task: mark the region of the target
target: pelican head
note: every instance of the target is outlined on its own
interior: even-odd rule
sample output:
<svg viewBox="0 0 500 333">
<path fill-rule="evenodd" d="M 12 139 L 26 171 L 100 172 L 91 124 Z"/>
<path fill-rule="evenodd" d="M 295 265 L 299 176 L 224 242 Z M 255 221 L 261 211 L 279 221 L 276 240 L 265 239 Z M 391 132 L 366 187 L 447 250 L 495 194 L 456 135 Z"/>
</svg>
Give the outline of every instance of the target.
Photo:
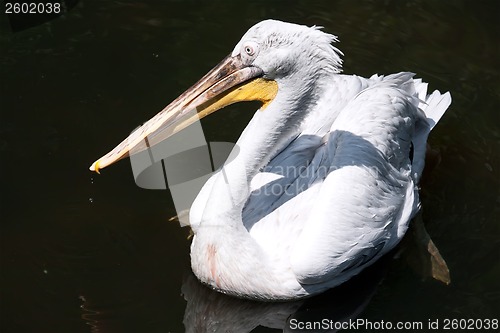
<svg viewBox="0 0 500 333">
<path fill-rule="evenodd" d="M 341 52 L 336 48 L 332 46 L 332 42 L 336 42 L 338 37 L 323 32 L 317 27 L 310 27 L 273 20 L 266 20 L 255 25 L 244 35 L 231 54 L 232 57 L 240 57 L 245 65 L 254 66 L 262 70 L 262 77 L 266 79 L 280 81 L 294 78 L 298 76 L 302 79 L 306 77 L 313 80 L 323 72 L 336 73 L 340 72 L 341 60 L 339 56 Z"/>
<path fill-rule="evenodd" d="M 123 158 L 148 148 L 144 143 L 146 138 L 149 146 L 156 144 L 178 132 L 198 120 L 226 106 L 237 102 L 257 100 L 263 103 L 261 110 L 265 109 L 277 98 L 281 100 L 278 122 L 288 119 L 296 121 L 293 116 L 295 112 L 311 109 L 302 104 L 315 102 L 314 97 L 322 95 L 316 90 L 320 88 L 317 83 L 326 81 L 317 79 L 322 75 L 329 75 L 341 72 L 340 50 L 332 46 L 332 42 L 337 41 L 337 37 L 323 32 L 317 27 L 310 27 L 273 20 L 265 20 L 249 29 L 229 55 L 190 88 L 155 116 L 138 129 L 111 151 L 92 164 L 90 170 L 97 172 Z"/>
</svg>

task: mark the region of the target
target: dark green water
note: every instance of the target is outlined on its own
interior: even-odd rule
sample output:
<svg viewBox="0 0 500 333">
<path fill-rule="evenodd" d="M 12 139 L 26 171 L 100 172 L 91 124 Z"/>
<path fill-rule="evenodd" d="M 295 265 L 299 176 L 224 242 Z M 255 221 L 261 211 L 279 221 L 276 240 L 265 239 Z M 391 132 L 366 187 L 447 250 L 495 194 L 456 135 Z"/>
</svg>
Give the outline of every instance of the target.
<svg viewBox="0 0 500 333">
<path fill-rule="evenodd" d="M 164 332 L 243 331 L 265 332 L 284 325 L 286 318 L 317 319 L 362 318 L 372 321 L 421 322 L 427 327 L 428 320 L 500 318 L 500 95 L 499 4 L 495 1 L 327 1 L 231 2 L 161 1 L 141 2 L 83 0 L 65 16 L 42 25 L 13 34 L 5 17 L 1 15 L 0 56 L 0 261 L 0 332 Z M 168 191 L 143 190 L 136 186 L 127 159 L 97 175 L 88 171 L 89 164 L 120 142 L 130 131 L 161 109 L 232 50 L 242 34 L 255 23 L 267 17 L 311 25 L 320 25 L 340 38 L 339 48 L 345 53 L 344 72 L 367 76 L 402 71 L 414 71 L 435 89 L 452 92 L 453 104 L 431 135 L 430 145 L 440 151 L 441 163 L 426 177 L 422 191 L 426 227 L 450 267 L 452 283 L 448 286 L 421 277 L 408 264 L 405 252 L 374 267 L 348 285 L 301 304 L 263 304 L 241 301 L 216 294 L 199 285 L 190 274 L 188 230 L 167 219 L 176 214 Z M 207 141 L 235 141 L 256 105 L 237 105 L 203 120 Z"/>
</svg>

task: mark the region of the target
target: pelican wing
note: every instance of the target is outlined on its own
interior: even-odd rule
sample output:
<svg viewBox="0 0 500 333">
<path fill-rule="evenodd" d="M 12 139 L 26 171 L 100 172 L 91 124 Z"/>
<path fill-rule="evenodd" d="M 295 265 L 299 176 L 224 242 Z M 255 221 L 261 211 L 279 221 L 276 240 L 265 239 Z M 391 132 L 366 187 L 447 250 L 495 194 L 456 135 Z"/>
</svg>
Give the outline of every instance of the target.
<svg viewBox="0 0 500 333">
<path fill-rule="evenodd" d="M 422 102 L 416 99 L 417 94 L 410 73 L 400 73 L 389 77 L 360 93 L 342 112 L 332 126 L 327 152 L 329 164 L 331 168 L 311 206 L 311 213 L 300 235 L 294 244 L 290 259 L 292 268 L 300 283 L 313 284 L 341 277 L 340 283 L 356 274 L 395 246 L 405 234 L 409 221 L 419 208 L 418 190 L 416 186 L 423 164 L 425 148 L 420 145 L 420 158 L 417 162 L 411 156 L 414 144 L 424 142 L 429 132 L 451 101 L 449 94 L 442 95 L 437 91 L 425 99 L 427 116 L 418 107 Z M 418 166 L 418 170 L 414 171 L 414 160 Z"/>
<path fill-rule="evenodd" d="M 277 257 L 289 257 L 289 263 L 299 282 L 306 284 L 314 284 L 331 280 L 338 276 L 345 281 L 391 249 L 404 235 L 410 218 L 418 209 L 418 195 L 413 177 L 410 156 L 411 144 L 417 123 L 427 123 L 423 113 L 417 109 L 418 103 L 411 73 L 402 73 L 384 78 L 377 78 L 377 82 L 357 95 L 342 110 L 326 136 L 301 135 L 269 163 L 262 173 L 257 176 L 256 186 L 243 211 L 243 222 L 252 235 L 267 252 Z"/>
<path fill-rule="evenodd" d="M 315 201 L 311 203 L 311 212 L 302 232 L 294 245 L 291 255 L 292 269 L 301 283 L 309 284 L 322 282 L 342 275 L 346 280 L 392 248 L 404 235 L 411 217 L 418 209 L 418 196 L 411 174 L 410 150 L 416 123 L 423 117 L 417 108 L 418 103 L 413 96 L 414 90 L 407 84 L 412 81 L 410 74 L 391 77 L 363 91 L 346 106 L 332 126 L 327 146 L 327 161 L 330 169 L 322 184 Z"/>
</svg>

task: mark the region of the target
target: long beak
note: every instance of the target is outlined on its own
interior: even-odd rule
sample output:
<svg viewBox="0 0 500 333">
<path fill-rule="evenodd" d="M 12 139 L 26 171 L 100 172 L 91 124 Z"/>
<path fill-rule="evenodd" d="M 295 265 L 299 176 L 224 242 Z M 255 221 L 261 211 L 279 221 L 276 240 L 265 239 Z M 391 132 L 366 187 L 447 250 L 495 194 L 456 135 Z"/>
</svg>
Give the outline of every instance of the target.
<svg viewBox="0 0 500 333">
<path fill-rule="evenodd" d="M 244 65 L 239 55 L 232 57 L 231 55 L 226 58 L 196 83 L 151 119 L 138 128 L 128 137 L 112 150 L 91 165 L 90 170 L 99 173 L 100 169 L 107 167 L 121 159 L 144 150 L 156 144 L 173 135 L 198 120 L 228 105 L 241 101 L 259 100 L 265 104 L 261 109 L 266 107 L 274 98 L 277 92 L 277 82 L 261 78 L 263 71 L 257 67 Z M 198 112 L 193 115 L 192 110 Z"/>
</svg>

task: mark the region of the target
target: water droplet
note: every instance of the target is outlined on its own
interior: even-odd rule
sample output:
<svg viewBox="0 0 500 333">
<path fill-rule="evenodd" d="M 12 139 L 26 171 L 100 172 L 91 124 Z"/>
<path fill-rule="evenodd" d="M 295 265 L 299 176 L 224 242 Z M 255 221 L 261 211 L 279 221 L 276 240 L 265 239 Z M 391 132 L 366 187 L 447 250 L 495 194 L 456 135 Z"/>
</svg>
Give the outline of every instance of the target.
<svg viewBox="0 0 500 333">
<path fill-rule="evenodd" d="M 91 184 L 94 184 L 94 178 L 92 177 L 90 178 Z"/>
</svg>

